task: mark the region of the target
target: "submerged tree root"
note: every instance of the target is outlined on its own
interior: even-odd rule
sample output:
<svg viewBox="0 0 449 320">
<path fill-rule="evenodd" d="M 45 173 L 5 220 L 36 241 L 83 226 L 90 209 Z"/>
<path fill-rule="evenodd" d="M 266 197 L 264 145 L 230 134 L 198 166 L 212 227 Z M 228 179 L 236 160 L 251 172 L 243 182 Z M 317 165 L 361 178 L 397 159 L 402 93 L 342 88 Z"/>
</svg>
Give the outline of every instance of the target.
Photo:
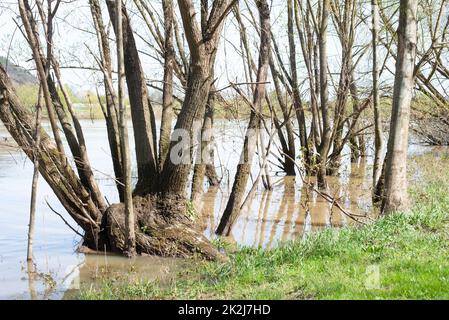
<svg viewBox="0 0 449 320">
<path fill-rule="evenodd" d="M 133 201 L 136 218 L 135 230 L 136 232 L 136 247 L 137 253 L 162 256 L 167 257 L 180 257 L 184 258 L 193 257 L 197 257 L 209 260 L 224 260 L 227 258 L 215 248 L 211 243 L 195 226 L 194 222 L 187 214 L 186 200 L 179 196 L 166 196 L 162 197 L 154 195 L 134 197 Z M 124 203 L 110 205 L 105 214 L 104 225 L 104 230 L 109 241 L 110 250 L 114 252 L 124 252 L 125 248 L 125 226 Z"/>
</svg>

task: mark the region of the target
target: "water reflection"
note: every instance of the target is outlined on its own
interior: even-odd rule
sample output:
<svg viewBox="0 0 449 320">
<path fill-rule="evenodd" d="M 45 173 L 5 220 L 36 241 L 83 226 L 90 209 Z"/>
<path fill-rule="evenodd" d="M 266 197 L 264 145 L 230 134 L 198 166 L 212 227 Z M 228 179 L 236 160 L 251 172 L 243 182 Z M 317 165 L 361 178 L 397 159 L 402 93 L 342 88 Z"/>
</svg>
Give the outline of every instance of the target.
<svg viewBox="0 0 449 320">
<path fill-rule="evenodd" d="M 258 247 L 274 247 L 281 241 L 291 240 L 317 229 L 327 227 L 339 227 L 349 223 L 347 216 L 340 211 L 337 207 L 311 190 L 310 185 L 316 183 L 316 177 L 305 177 L 305 184 L 300 177 L 277 177 L 272 190 L 265 190 L 259 188 L 235 222 L 229 238 L 230 241 L 243 245 Z M 364 215 L 370 211 L 371 205 L 371 185 L 366 158 L 358 163 L 351 163 L 346 172 L 342 172 L 339 177 L 328 177 L 328 191 L 345 209 L 352 213 Z M 228 197 L 228 191 L 218 188 L 213 188 L 203 195 L 201 213 L 203 228 L 206 236 L 213 237 L 223 209 Z"/>
<path fill-rule="evenodd" d="M 85 257 L 84 261 L 76 270 L 78 275 L 71 279 L 62 299 L 73 299 L 78 297 L 80 287 L 86 290 L 98 288 L 105 281 L 117 285 L 124 280 L 132 282 L 142 281 L 157 282 L 161 287 L 170 284 L 176 274 L 187 263 L 181 259 L 167 258 L 148 256 L 141 256 L 130 259 L 115 255 L 94 255 L 90 254 Z"/>
</svg>

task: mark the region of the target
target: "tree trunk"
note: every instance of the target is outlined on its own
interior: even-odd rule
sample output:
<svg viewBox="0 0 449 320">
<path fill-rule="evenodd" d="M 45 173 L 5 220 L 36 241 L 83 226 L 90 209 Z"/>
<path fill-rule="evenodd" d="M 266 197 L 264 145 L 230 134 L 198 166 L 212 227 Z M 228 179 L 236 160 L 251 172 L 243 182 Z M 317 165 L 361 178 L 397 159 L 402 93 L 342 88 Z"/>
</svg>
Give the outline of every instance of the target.
<svg viewBox="0 0 449 320">
<path fill-rule="evenodd" d="M 159 171 L 162 171 L 169 148 L 173 114 L 173 67 L 175 56 L 173 44 L 173 5 L 172 0 L 163 0 L 164 22 L 165 37 L 164 56 L 164 70 L 163 87 L 162 110 L 159 144 Z"/>
<path fill-rule="evenodd" d="M 154 131 L 155 131 L 154 118 L 154 113 L 149 103 L 149 97 L 145 78 L 141 64 L 126 8 L 122 5 L 123 23 L 124 60 L 126 79 L 131 110 L 131 114 L 134 131 L 135 150 L 137 163 L 138 179 L 134 192 L 141 195 L 155 190 L 157 182 L 156 176 L 158 171 Z M 116 21 L 116 1 L 106 0 L 111 21 Z M 118 32 L 114 23 L 114 32 Z"/>
<path fill-rule="evenodd" d="M 39 173 L 39 165 L 38 152 L 37 148 L 39 148 L 41 137 L 40 125 L 41 119 L 41 90 L 39 90 L 39 95 L 38 102 L 36 105 L 36 110 L 34 138 L 33 161 L 33 173 L 31 194 L 30 207 L 29 228 L 28 233 L 27 256 L 27 261 L 32 261 L 33 257 L 33 252 L 32 254 L 33 246 L 34 228 L 35 224 L 36 202 L 37 192 Z"/>
<path fill-rule="evenodd" d="M 398 53 L 396 63 L 395 81 L 394 85 L 392 115 L 390 126 L 390 132 L 387 150 L 388 157 L 386 162 L 385 181 L 382 210 L 385 214 L 408 209 L 407 176 L 407 166 L 408 132 L 410 112 L 410 107 L 414 83 L 414 73 L 417 38 L 417 6 L 418 2 L 415 0 L 401 0 L 400 5 L 400 12 L 398 32 Z"/>
<path fill-rule="evenodd" d="M 104 81 L 106 104 L 106 112 L 104 112 L 108 135 L 108 139 L 116 182 L 118 192 L 120 201 L 124 202 L 124 191 L 123 170 L 121 162 L 120 144 L 118 118 L 118 106 L 117 97 L 113 86 L 112 69 L 112 64 L 108 36 L 104 27 L 101 9 L 98 0 L 89 0 L 90 7 L 95 29 L 97 34 L 98 44 L 100 54 L 102 71 L 104 76 Z"/>
<path fill-rule="evenodd" d="M 320 26 L 319 43 L 319 62 L 320 68 L 319 72 L 320 86 L 321 111 L 322 115 L 323 131 L 321 142 L 319 146 L 319 157 L 317 177 L 319 187 L 323 189 L 326 185 L 326 174 L 327 160 L 330 147 L 332 131 L 330 126 L 330 122 L 328 110 L 329 107 L 328 102 L 328 83 L 327 74 L 328 70 L 327 45 L 327 35 L 329 11 L 329 0 L 323 0 L 322 11 L 322 17 Z"/>
<path fill-rule="evenodd" d="M 197 115 L 204 114 L 204 107 L 207 103 L 207 99 L 211 85 L 211 81 L 208 70 L 209 66 L 200 64 L 191 67 L 188 79 L 188 86 L 182 109 L 180 113 L 174 130 L 177 132 L 184 132 L 188 134 L 189 141 L 179 142 L 181 141 L 171 141 L 170 150 L 174 150 L 178 143 L 185 144 L 178 159 L 180 163 L 175 162 L 170 158 L 177 155 L 169 153 L 165 162 L 161 178 L 161 190 L 166 193 L 179 194 L 185 194 L 185 190 L 189 173 L 191 168 L 191 161 L 190 157 L 192 152 L 192 147 L 193 129 L 194 121 L 198 121 Z"/>
<path fill-rule="evenodd" d="M 169 161 L 165 161 L 163 170 L 161 174 L 161 182 L 159 190 L 164 194 L 174 194 L 185 195 L 185 191 L 192 164 L 191 157 L 193 149 L 192 140 L 195 126 L 202 123 L 204 116 L 206 105 L 213 79 L 213 66 L 215 62 L 216 54 L 224 19 L 231 7 L 227 1 L 215 1 L 209 15 L 207 23 L 207 31 L 201 30 L 195 17 L 196 13 L 194 5 L 191 0 L 178 0 L 186 37 L 189 46 L 191 59 L 187 84 L 187 88 L 184 101 L 175 126 L 176 134 L 189 134 L 189 141 L 184 141 L 184 147 L 178 154 L 174 154 L 179 146 L 180 141 L 175 141 L 173 135 L 167 157 L 170 157 Z M 174 163 L 172 156 L 178 159 Z"/>
<path fill-rule="evenodd" d="M 380 100 L 379 89 L 378 82 L 379 84 L 379 75 L 378 54 L 377 50 L 379 26 L 379 16 L 377 0 L 372 0 L 372 37 L 373 59 L 373 68 L 372 72 L 373 80 L 373 103 L 375 132 L 375 149 L 373 169 L 373 190 L 375 190 L 381 175 L 382 167 L 382 154 L 383 144 L 382 121 L 379 104 Z"/>
<path fill-rule="evenodd" d="M 309 150 L 306 127 L 306 123 L 304 111 L 300 95 L 299 88 L 296 61 L 296 46 L 294 36 L 294 21 L 293 0 L 288 0 L 287 4 L 288 12 L 288 31 L 289 53 L 291 80 L 292 94 L 293 102 L 296 113 L 297 120 L 299 129 L 299 136 L 301 144 L 302 155 L 304 159 L 304 163 L 309 164 L 310 163 L 309 154 Z M 308 164 L 307 166 L 307 171 L 309 171 Z"/>
<path fill-rule="evenodd" d="M 39 48 L 38 43 L 38 39 L 36 38 L 36 34 L 31 22 L 33 21 L 28 2 L 23 0 L 19 0 L 19 9 L 22 21 L 27 35 L 27 39 L 33 54 L 33 56 L 38 74 L 39 79 L 42 85 L 43 94 L 46 107 L 52 130 L 58 151 L 60 154 L 61 159 L 65 159 L 64 153 L 64 149 L 61 138 L 59 133 L 59 129 L 57 125 L 55 113 L 53 107 L 49 89 L 46 81 L 47 75 L 45 71 L 44 66 L 42 62 L 42 55 Z"/>
<path fill-rule="evenodd" d="M 353 67 L 351 66 L 352 71 L 351 74 L 351 79 L 350 90 L 352 102 L 353 121 L 357 121 L 357 123 L 354 127 L 355 134 L 351 134 L 350 140 L 351 152 L 351 158 L 352 162 L 357 162 L 359 158 L 366 156 L 366 146 L 365 137 L 359 132 L 361 128 L 360 124 L 357 118 L 360 111 L 360 102 L 357 84 L 356 85 Z"/>
<path fill-rule="evenodd" d="M 213 96 L 213 92 L 210 92 L 206 108 L 206 111 L 201 132 L 201 141 L 199 141 L 200 146 L 199 146 L 196 157 L 196 162 L 194 166 L 194 172 L 192 180 L 191 200 L 194 204 L 198 204 L 202 195 L 204 191 L 203 185 L 205 176 L 206 176 L 207 166 L 214 166 L 214 164 L 210 161 L 214 161 L 210 157 L 211 153 L 210 146 L 212 135 L 211 131 L 213 127 L 212 117 L 213 109 L 212 104 L 214 99 Z M 213 180 L 217 178 L 212 176 Z"/>
<path fill-rule="evenodd" d="M 265 84 L 268 75 L 269 59 L 269 55 L 271 48 L 271 36 L 270 13 L 270 8 L 266 0 L 258 0 L 257 3 L 260 19 L 260 33 L 259 64 L 255 89 L 252 104 L 253 109 L 251 112 L 250 120 L 248 125 L 243 148 L 233 185 L 231 194 L 219 225 L 216 231 L 218 235 L 229 235 L 232 225 L 239 213 L 251 168 L 261 120 L 261 105 L 265 95 L 266 86 Z"/>
</svg>

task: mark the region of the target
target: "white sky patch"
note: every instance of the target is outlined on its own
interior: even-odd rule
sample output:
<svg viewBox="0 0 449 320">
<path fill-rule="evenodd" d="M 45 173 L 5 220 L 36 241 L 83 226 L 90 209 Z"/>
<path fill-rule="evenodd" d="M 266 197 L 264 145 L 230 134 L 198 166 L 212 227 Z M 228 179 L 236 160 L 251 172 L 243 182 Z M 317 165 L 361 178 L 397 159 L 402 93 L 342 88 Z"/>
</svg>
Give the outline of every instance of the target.
<svg viewBox="0 0 449 320">
<path fill-rule="evenodd" d="M 76 0 L 71 2 L 61 4 L 55 20 L 54 51 L 60 62 L 63 80 L 68 85 L 76 92 L 94 91 L 96 86 L 103 87 L 101 72 L 90 70 L 98 67 L 91 53 L 98 54 L 97 42 L 87 0 Z M 225 23 L 217 56 L 215 71 L 216 85 L 218 89 L 228 86 L 230 82 L 246 82 L 244 66 L 242 61 L 239 30 L 234 17 L 231 12 Z M 8 56 L 12 62 L 28 69 L 33 73 L 34 66 L 31 59 L 31 51 L 16 24 L 21 24 L 16 1 L 2 0 L 0 7 L 0 56 Z M 158 55 L 146 42 L 156 44 L 132 0 L 127 0 L 127 7 L 143 67 L 148 80 L 159 86 L 163 76 L 161 62 L 151 58 Z M 368 19 L 358 25 L 354 52 L 364 52 L 356 68 L 356 80 L 361 93 L 368 93 L 371 82 L 371 50 L 369 46 L 371 40 L 370 25 L 370 10 L 369 1 L 361 1 L 360 14 Z M 278 44 L 285 68 L 289 71 L 286 5 L 283 0 L 273 0 L 271 17 L 274 39 Z M 341 46 L 331 19 L 330 21 L 328 42 L 328 51 L 330 78 L 330 96 L 335 94 L 333 83 L 338 84 L 338 80 L 341 63 Z M 245 2 L 241 1 L 240 9 L 247 31 L 253 58 L 257 65 L 259 39 L 251 22 L 250 9 L 256 20 L 259 14 L 250 0 L 250 8 L 246 7 Z M 301 88 L 302 94 L 307 98 L 308 92 L 305 69 L 298 37 L 297 39 L 297 66 L 300 84 L 305 83 Z M 394 59 L 388 59 L 387 68 L 381 75 L 381 86 L 388 89 L 392 86 L 394 67 Z M 154 14 L 162 19 L 162 9 L 161 0 L 148 2 L 155 9 Z M 114 35 L 111 25 L 109 25 L 111 52 L 115 61 Z M 110 21 L 104 4 L 102 1 L 104 23 Z M 183 28 L 176 4 L 175 9 L 179 26 Z M 387 52 L 383 47 L 380 51 L 381 62 Z M 222 94 L 233 94 L 232 89 Z M 188 48 L 186 43 L 184 50 L 188 55 Z M 178 95 L 182 94 L 178 83 Z M 154 93 L 155 89 L 150 89 L 150 94 Z M 445 86 L 445 82 L 436 85 Z M 442 58 L 448 60 L 447 54 Z M 45 43 L 42 38 L 40 43 Z"/>
</svg>

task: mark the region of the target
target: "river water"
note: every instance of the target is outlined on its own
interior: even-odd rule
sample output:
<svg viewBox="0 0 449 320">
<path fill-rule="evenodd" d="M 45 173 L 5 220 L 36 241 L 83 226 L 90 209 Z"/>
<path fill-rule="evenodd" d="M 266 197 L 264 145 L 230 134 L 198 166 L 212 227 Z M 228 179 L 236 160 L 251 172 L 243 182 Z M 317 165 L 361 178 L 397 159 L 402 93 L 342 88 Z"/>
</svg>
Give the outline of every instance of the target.
<svg viewBox="0 0 449 320">
<path fill-rule="evenodd" d="M 171 274 L 184 262 L 171 259 L 144 257 L 130 260 L 115 256 L 97 255 L 84 255 L 75 251 L 81 239 L 51 210 L 47 204 L 72 223 L 65 211 L 43 179 L 39 179 L 33 265 L 26 264 L 26 252 L 29 206 L 32 172 L 32 163 L 16 147 L 3 126 L 0 129 L 0 299 L 58 299 L 71 296 L 81 283 L 91 283 L 98 273 L 106 270 L 116 270 L 109 276 L 117 277 L 120 272 L 132 272 L 152 278 L 162 279 Z M 273 185 L 272 191 L 265 191 L 261 186 L 257 191 L 235 223 L 228 241 L 244 246 L 274 247 L 280 242 L 300 237 L 314 229 L 347 224 L 349 219 L 337 209 L 302 185 L 301 179 L 294 179 L 279 176 L 274 165 L 270 174 Z M 235 167 L 239 158 L 245 122 L 218 121 L 215 125 L 216 143 L 216 165 L 218 174 L 224 178 L 219 188 L 210 189 L 203 197 L 200 222 L 206 236 L 212 238 L 226 204 Z M 355 165 L 344 161 L 339 178 L 329 178 L 330 191 L 348 211 L 363 214 L 370 212 L 370 181 L 371 163 L 369 158 Z M 110 178 L 113 174 L 104 121 L 82 120 L 89 156 L 102 192 L 111 204 L 118 200 L 114 183 Z M 427 152 L 428 148 L 411 144 L 409 154 Z M 259 171 L 255 163 L 254 176 Z M 130 141 L 131 148 L 135 145 Z"/>
</svg>

